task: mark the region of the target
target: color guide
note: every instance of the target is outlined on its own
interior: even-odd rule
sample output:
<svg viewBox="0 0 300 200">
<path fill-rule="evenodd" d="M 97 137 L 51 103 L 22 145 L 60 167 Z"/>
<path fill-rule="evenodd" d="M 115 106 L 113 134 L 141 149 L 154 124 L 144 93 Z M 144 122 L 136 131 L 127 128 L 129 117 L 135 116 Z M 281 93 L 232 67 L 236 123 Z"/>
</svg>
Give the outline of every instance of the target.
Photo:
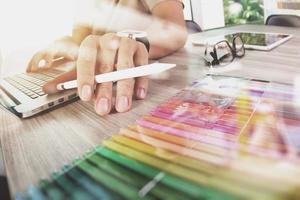
<svg viewBox="0 0 300 200">
<path fill-rule="evenodd" d="M 135 124 L 120 130 L 119 134 L 115 135 L 79 160 L 74 161 L 70 166 L 64 166 L 61 172 L 52 174 L 52 180 L 41 180 L 37 187 L 30 187 L 26 193 L 19 195 L 16 199 L 85 199 L 168 199 L 172 200 L 197 199 L 219 200 L 248 199 L 300 199 L 300 113 L 295 105 L 293 85 L 235 77 L 207 75 L 204 79 L 195 82 L 162 104 L 140 119 Z"/>
</svg>

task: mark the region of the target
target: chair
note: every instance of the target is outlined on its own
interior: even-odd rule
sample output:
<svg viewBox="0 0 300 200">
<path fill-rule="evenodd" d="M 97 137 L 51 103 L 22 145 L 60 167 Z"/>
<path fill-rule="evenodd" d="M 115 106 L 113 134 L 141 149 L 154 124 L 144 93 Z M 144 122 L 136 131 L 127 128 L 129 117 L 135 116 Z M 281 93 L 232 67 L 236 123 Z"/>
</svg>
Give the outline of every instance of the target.
<svg viewBox="0 0 300 200">
<path fill-rule="evenodd" d="M 2 176 L 0 176 L 0 199 L 7 199 L 7 200 L 11 199 L 10 197 L 8 185 L 6 177 Z"/>
<path fill-rule="evenodd" d="M 266 23 L 266 25 L 282 26 L 295 27 L 300 27 L 300 17 L 295 15 L 271 15 L 267 18 Z"/>
<path fill-rule="evenodd" d="M 188 9 L 189 7 L 190 11 L 191 19 L 189 20 L 185 20 L 186 26 L 188 33 L 195 33 L 202 32 L 202 30 L 198 24 L 194 21 L 194 17 L 193 10 L 192 2 L 193 1 L 189 0 L 189 2 L 187 2 L 187 5 L 190 5 L 184 9 Z"/>
<path fill-rule="evenodd" d="M 195 33 L 202 32 L 202 30 L 198 24 L 192 20 L 185 20 L 186 26 L 188 33 Z"/>
</svg>

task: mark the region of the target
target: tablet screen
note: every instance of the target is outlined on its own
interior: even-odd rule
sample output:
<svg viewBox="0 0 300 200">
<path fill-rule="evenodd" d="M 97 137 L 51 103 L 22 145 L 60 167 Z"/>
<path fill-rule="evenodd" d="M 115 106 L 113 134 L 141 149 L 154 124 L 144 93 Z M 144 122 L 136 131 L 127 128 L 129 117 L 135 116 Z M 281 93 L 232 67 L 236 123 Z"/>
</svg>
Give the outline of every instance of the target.
<svg viewBox="0 0 300 200">
<path fill-rule="evenodd" d="M 262 46 L 269 46 L 279 41 L 288 37 L 289 35 L 284 34 L 280 34 L 262 33 L 237 33 L 233 34 L 227 35 L 225 37 L 227 41 L 232 41 L 233 37 L 238 34 L 243 40 L 245 44 L 245 45 Z"/>
</svg>

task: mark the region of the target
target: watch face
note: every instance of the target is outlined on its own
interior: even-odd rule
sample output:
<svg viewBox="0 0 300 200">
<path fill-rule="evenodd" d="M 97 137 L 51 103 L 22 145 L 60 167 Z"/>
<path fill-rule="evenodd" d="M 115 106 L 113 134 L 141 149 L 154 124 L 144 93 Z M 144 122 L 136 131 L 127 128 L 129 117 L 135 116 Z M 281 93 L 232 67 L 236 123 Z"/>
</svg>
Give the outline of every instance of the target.
<svg viewBox="0 0 300 200">
<path fill-rule="evenodd" d="M 133 34 L 133 35 L 140 34 L 141 33 L 141 31 L 122 31 L 122 33 L 124 33 L 124 34 Z M 143 32 L 142 32 L 143 33 Z"/>
<path fill-rule="evenodd" d="M 143 31 L 133 30 L 123 30 L 125 31 L 121 31 L 116 34 L 120 37 L 124 37 L 137 38 L 147 37 L 147 33 Z"/>
</svg>

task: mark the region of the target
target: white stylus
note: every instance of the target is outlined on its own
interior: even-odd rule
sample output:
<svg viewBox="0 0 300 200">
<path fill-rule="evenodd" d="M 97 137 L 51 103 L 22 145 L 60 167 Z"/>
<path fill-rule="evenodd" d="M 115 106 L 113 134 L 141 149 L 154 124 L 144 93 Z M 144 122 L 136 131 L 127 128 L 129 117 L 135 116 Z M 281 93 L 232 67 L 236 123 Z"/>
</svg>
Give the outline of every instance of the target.
<svg viewBox="0 0 300 200">
<path fill-rule="evenodd" d="M 127 69 L 111 72 L 98 75 L 95 76 L 95 82 L 98 83 L 112 82 L 124 79 L 146 76 L 162 72 L 170 69 L 176 66 L 176 64 L 164 63 L 154 63 L 146 65 Z M 74 80 L 62 83 L 61 83 L 57 85 L 57 90 L 65 90 L 70 89 L 77 88 L 77 80 Z"/>
</svg>

